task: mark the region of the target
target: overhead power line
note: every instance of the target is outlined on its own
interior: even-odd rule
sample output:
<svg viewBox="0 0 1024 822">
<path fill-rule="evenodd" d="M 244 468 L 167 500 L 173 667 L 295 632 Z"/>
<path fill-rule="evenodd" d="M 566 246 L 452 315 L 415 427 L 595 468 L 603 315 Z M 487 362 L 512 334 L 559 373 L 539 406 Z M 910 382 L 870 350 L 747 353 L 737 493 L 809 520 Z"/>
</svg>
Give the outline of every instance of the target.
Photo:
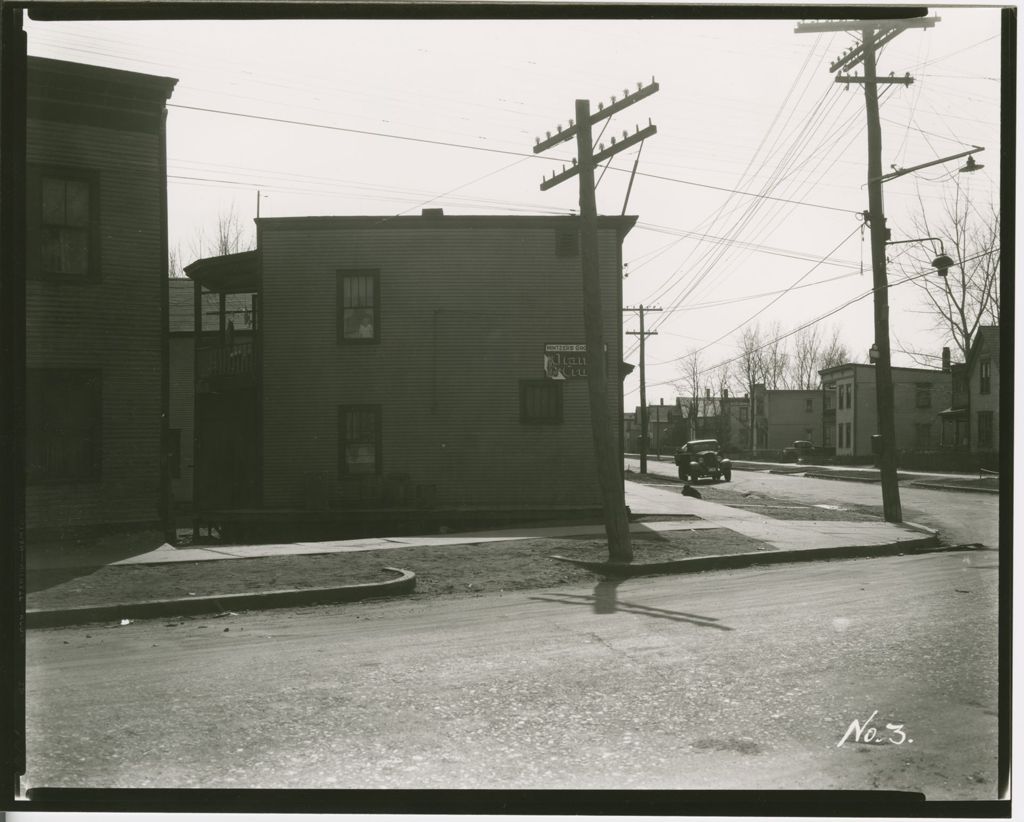
<svg viewBox="0 0 1024 822">
<path fill-rule="evenodd" d="M 534 158 L 533 154 L 499 148 L 410 136 L 378 131 L 331 125 L 300 120 L 175 103 L 167 103 L 167 107 L 192 111 L 238 117 L 268 122 L 384 138 L 444 147 L 455 148 L 527 158 Z M 853 214 L 860 213 L 856 209 L 844 208 L 792 199 L 783 198 L 721 186 L 646 172 L 637 171 L 636 175 L 701 188 L 720 191 L 761 199 L 771 200 L 816 208 Z M 609 166 L 610 170 L 629 174 L 632 170 Z"/>
</svg>

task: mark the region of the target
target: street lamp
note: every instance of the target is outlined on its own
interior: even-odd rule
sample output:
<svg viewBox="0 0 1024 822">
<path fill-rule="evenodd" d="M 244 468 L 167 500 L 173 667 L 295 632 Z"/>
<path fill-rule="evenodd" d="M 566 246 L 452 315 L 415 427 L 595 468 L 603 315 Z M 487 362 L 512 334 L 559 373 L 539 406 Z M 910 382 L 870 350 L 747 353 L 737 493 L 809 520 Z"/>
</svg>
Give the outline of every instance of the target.
<svg viewBox="0 0 1024 822">
<path fill-rule="evenodd" d="M 941 239 L 936 237 L 925 237 L 912 239 L 892 241 L 887 240 L 885 244 L 888 245 L 923 242 L 927 240 L 938 242 L 940 252 L 938 256 L 932 261 L 932 265 L 939 277 L 946 279 L 949 270 L 956 262 L 944 252 L 944 247 Z"/>
<path fill-rule="evenodd" d="M 893 172 L 873 179 L 869 182 L 877 181 L 883 183 L 915 171 L 926 168 L 966 156 L 968 157 L 967 163 L 959 169 L 957 173 L 970 173 L 982 169 L 984 165 L 979 164 L 974 160 L 973 155 L 985 150 L 984 147 L 974 146 L 970 150 L 931 161 L 907 168 L 899 168 L 893 164 Z"/>
<path fill-rule="evenodd" d="M 881 140 L 874 86 L 866 86 L 868 103 L 869 134 L 868 179 L 869 209 L 864 215 L 871 228 L 871 239 L 875 310 L 875 344 L 878 350 L 875 366 L 876 388 L 876 404 L 879 432 L 874 442 L 877 447 L 883 506 L 883 516 L 887 522 L 902 522 L 902 511 L 897 478 L 895 444 L 895 417 L 889 332 L 889 312 L 885 249 L 891 235 L 885 224 L 882 191 L 882 184 L 915 171 L 962 157 L 967 157 L 985 150 L 979 145 L 969 150 L 904 169 L 894 167 L 891 173 L 882 175 L 880 165 Z M 940 275 L 952 265 L 952 260 L 943 254 L 934 263 Z M 976 171 L 979 164 L 968 162 L 961 171 Z M 873 47 L 868 49 L 873 60 Z"/>
</svg>

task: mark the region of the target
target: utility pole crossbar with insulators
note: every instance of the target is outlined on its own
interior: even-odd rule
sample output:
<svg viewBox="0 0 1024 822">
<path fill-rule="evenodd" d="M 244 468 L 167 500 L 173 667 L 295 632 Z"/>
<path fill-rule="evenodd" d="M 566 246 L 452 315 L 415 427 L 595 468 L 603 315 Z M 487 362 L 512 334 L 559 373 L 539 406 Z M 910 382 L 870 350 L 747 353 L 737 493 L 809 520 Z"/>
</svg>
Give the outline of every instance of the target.
<svg viewBox="0 0 1024 822">
<path fill-rule="evenodd" d="M 645 360 L 645 337 L 653 335 L 657 335 L 658 331 L 645 331 L 645 312 L 659 312 L 663 310 L 659 307 L 646 307 L 642 304 L 637 308 L 624 308 L 623 311 L 638 312 L 640 331 L 627 331 L 626 334 L 639 336 L 640 340 L 639 354 L 640 358 L 640 393 L 641 411 L 639 447 L 640 459 L 640 474 L 647 474 L 648 412 L 646 397 Z"/>
<path fill-rule="evenodd" d="M 544 140 L 538 139 L 533 149 L 535 154 L 575 137 L 578 155 L 571 168 L 566 168 L 541 184 L 542 191 L 575 176 L 579 176 L 579 207 L 580 256 L 583 290 L 584 321 L 588 356 L 588 391 L 597 473 L 602 500 L 610 560 L 614 562 L 631 562 L 633 558 L 619 453 L 608 410 L 606 364 L 600 353 L 605 350 L 598 255 L 597 217 L 594 169 L 601 162 L 656 133 L 656 128 L 650 124 L 642 131 L 638 126 L 633 136 L 625 132 L 622 140 L 605 149 L 603 143 L 594 154 L 592 124 L 618 112 L 659 90 L 654 78 L 648 86 L 639 85 L 634 93 L 625 90 L 621 101 L 613 97 L 610 105 L 599 104 L 598 112 L 591 114 L 590 100 L 578 99 L 575 103 L 575 122 L 570 120 L 568 129 L 558 128 L 553 136 L 549 131 Z"/>
<path fill-rule="evenodd" d="M 863 62 L 864 77 L 836 77 L 836 82 L 858 83 L 864 86 L 866 108 L 868 145 L 868 180 L 869 210 L 867 214 L 870 230 L 874 301 L 875 344 L 878 351 L 876 365 L 876 406 L 880 439 L 878 457 L 881 480 L 884 518 L 888 522 L 902 522 L 902 513 L 897 476 L 894 407 L 894 391 L 892 383 L 888 293 L 885 250 L 889 235 L 884 214 L 882 191 L 881 131 L 878 100 L 878 84 L 911 84 L 909 73 L 903 77 L 878 77 L 876 58 L 879 47 L 909 28 L 929 28 L 939 21 L 938 17 L 885 20 L 807 22 L 798 24 L 795 33 L 828 32 L 860 32 L 862 41 L 832 63 L 829 71 L 848 70 Z"/>
</svg>

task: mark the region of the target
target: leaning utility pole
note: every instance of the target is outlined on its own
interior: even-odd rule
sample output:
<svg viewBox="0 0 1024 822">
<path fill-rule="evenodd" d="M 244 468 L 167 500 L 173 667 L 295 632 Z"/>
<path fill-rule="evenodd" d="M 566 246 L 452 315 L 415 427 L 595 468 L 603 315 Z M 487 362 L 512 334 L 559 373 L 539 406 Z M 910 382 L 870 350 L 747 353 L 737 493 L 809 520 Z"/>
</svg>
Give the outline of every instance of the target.
<svg viewBox="0 0 1024 822">
<path fill-rule="evenodd" d="M 600 104 L 598 114 L 591 115 L 589 99 L 575 100 L 576 123 L 563 131 L 560 125 L 554 137 L 549 133 L 544 141 L 538 139 L 533 150 L 535 154 L 575 136 L 578 158 L 572 167 L 543 180 L 540 189 L 544 190 L 579 174 L 580 236 L 580 255 L 583 285 L 583 299 L 589 399 L 598 480 L 602 496 L 610 561 L 631 562 L 633 557 L 621 472 L 608 407 L 607 381 L 598 253 L 597 220 L 594 168 L 605 160 L 656 133 L 653 125 L 630 136 L 623 131 L 623 140 L 616 145 L 615 138 L 611 138 L 611 147 L 605 150 L 603 143 L 593 155 L 591 124 L 608 117 L 657 91 L 659 87 L 653 82 L 631 94 L 627 90 L 623 99 L 606 107 Z"/>
<path fill-rule="evenodd" d="M 639 315 L 639 322 L 640 328 L 639 332 L 629 331 L 627 335 L 638 335 L 640 339 L 640 347 L 639 351 L 640 361 L 640 391 L 641 411 L 639 447 L 640 457 L 640 474 L 647 474 L 648 412 L 646 397 L 645 364 L 645 337 L 653 335 L 657 335 L 658 331 L 645 331 L 644 317 L 646 311 L 661 312 L 661 308 L 646 307 L 641 304 L 637 309 L 624 307 L 623 311 L 637 311 Z"/>
<path fill-rule="evenodd" d="M 908 74 L 903 77 L 877 77 L 876 50 L 908 28 L 929 28 L 939 19 L 935 17 L 900 20 L 825 22 L 799 24 L 795 31 L 799 33 L 816 32 L 861 31 L 861 43 L 848 50 L 830 66 L 830 71 L 849 70 L 859 63 L 864 62 L 864 76 L 838 74 L 834 82 L 848 84 L 863 84 L 865 93 L 868 142 L 868 180 L 869 210 L 867 214 L 870 230 L 874 301 L 875 344 L 878 351 L 876 366 L 876 405 L 879 439 L 878 458 L 881 480 L 884 519 L 888 522 L 902 522 L 902 514 L 897 475 L 893 387 L 891 369 L 888 292 L 885 250 L 889 235 L 884 214 L 882 188 L 881 132 L 877 89 L 878 83 L 910 85 L 914 80 Z"/>
</svg>

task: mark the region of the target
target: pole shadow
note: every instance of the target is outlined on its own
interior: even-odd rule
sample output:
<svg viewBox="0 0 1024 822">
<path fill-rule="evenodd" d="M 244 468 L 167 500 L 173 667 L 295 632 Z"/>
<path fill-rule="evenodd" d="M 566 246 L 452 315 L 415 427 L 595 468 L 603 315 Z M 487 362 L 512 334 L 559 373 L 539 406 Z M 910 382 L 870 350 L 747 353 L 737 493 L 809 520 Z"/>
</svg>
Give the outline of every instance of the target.
<svg viewBox="0 0 1024 822">
<path fill-rule="evenodd" d="M 532 600 L 551 602 L 575 606 L 588 605 L 592 607 L 593 613 L 603 615 L 622 612 L 635 614 L 660 619 L 689 623 L 699 627 L 712 628 L 725 631 L 732 631 L 736 629 L 719 623 L 718 618 L 660 608 L 618 600 L 618 586 L 625 580 L 620 577 L 607 577 L 598 581 L 591 595 L 560 593 L 528 597 Z"/>
</svg>

